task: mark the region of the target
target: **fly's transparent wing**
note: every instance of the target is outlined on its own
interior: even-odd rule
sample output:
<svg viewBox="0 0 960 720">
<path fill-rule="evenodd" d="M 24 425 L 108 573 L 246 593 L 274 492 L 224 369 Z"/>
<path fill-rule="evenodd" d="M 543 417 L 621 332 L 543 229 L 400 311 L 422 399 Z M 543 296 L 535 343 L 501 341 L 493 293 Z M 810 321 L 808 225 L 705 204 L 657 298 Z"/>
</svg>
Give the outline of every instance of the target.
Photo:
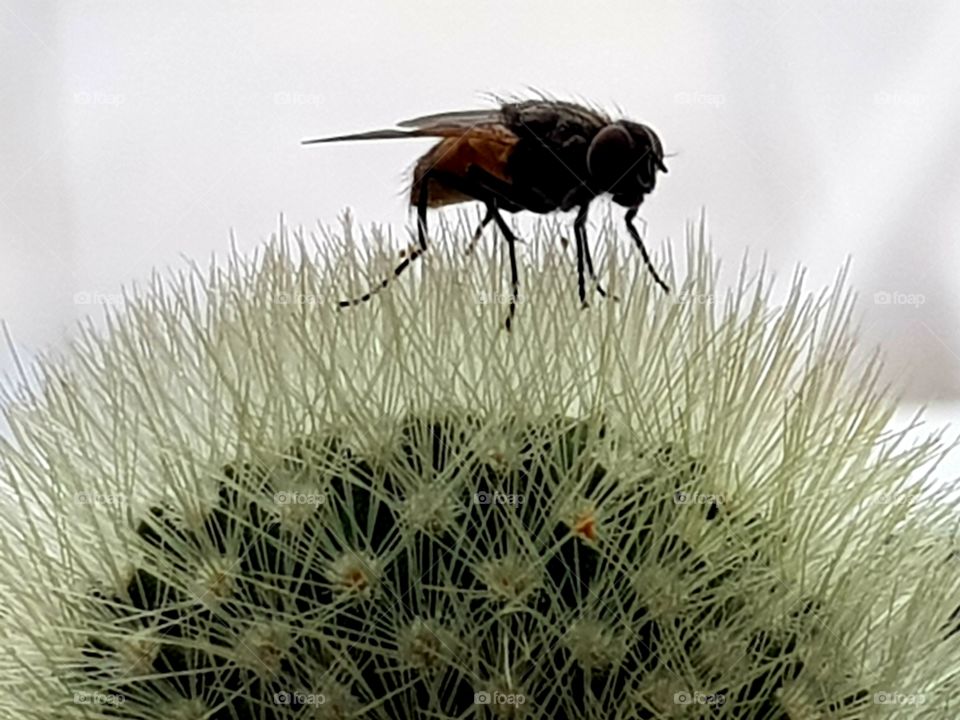
<svg viewBox="0 0 960 720">
<path fill-rule="evenodd" d="M 334 142 L 357 140 L 386 139 L 391 139 L 413 137 L 420 136 L 420 133 L 412 132 L 408 130 L 386 129 L 376 130 L 357 133 L 313 139 L 303 140 L 301 144 L 310 144 Z"/>
<path fill-rule="evenodd" d="M 502 128 L 502 115 L 499 110 L 480 110 L 443 113 L 422 116 L 397 123 L 398 128 L 391 128 L 306 140 L 301 144 L 309 144 L 359 140 L 392 139 L 418 137 L 455 137 L 464 135 L 474 128 L 496 126 Z"/>
<path fill-rule="evenodd" d="M 502 121 L 502 112 L 498 109 L 456 111 L 430 114 L 402 121 L 397 123 L 398 127 L 423 129 L 434 126 L 452 127 L 450 126 L 467 127 L 480 124 L 497 123 Z"/>
</svg>

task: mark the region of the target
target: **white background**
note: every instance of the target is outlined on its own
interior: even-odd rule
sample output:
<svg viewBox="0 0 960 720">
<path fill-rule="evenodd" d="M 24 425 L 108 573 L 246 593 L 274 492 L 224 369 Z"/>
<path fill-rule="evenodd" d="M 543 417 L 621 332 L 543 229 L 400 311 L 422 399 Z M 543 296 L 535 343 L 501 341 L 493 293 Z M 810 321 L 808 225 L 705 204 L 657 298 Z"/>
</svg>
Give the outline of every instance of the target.
<svg viewBox="0 0 960 720">
<path fill-rule="evenodd" d="M 74 322 L 152 270 L 228 251 L 231 229 L 242 252 L 256 247 L 275 229 L 281 211 L 292 226 L 333 223 L 347 206 L 363 224 L 407 222 L 402 188 L 410 166 L 429 140 L 301 147 L 303 138 L 380 127 L 422 113 L 487 106 L 482 92 L 521 93 L 529 86 L 563 97 L 584 98 L 653 126 L 676 157 L 642 209 L 650 245 L 680 251 L 684 224 L 706 206 L 714 247 L 728 266 L 737 267 L 747 246 L 785 282 L 798 262 L 808 266 L 811 290 L 827 285 L 848 255 L 853 257 L 852 280 L 860 294 L 864 344 L 882 343 L 893 375 L 908 372 L 907 402 L 950 403 L 960 391 L 960 171 L 960 4 L 935 0 L 799 2 L 709 0 L 704 2 L 441 1 L 259 2 L 69 2 L 0 0 L 0 310 L 22 358 L 62 345 Z M 0 371 L 12 370 L 11 354 L 2 349 Z"/>
</svg>

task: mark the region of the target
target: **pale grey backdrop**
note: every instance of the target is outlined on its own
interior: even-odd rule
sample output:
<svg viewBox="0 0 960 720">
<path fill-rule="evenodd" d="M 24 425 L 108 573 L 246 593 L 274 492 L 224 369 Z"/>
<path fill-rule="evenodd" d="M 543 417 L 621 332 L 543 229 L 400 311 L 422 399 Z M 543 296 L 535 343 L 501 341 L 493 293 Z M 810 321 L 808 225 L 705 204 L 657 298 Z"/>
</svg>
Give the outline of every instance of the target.
<svg viewBox="0 0 960 720">
<path fill-rule="evenodd" d="M 76 319 L 115 299 L 122 284 L 146 278 L 151 268 L 225 252 L 232 228 L 241 250 L 252 249 L 275 229 L 280 211 L 296 226 L 332 221 L 348 205 L 362 222 L 402 224 L 408 217 L 399 189 L 423 141 L 303 148 L 297 143 L 306 137 L 381 126 L 426 112 L 483 106 L 482 92 L 518 93 L 528 85 L 565 97 L 584 97 L 654 126 L 677 157 L 642 211 L 651 244 L 678 243 L 685 223 L 706 206 L 716 249 L 733 266 L 748 246 L 785 280 L 799 261 L 809 266 L 812 286 L 828 284 L 847 255 L 854 255 L 852 279 L 861 294 L 865 343 L 882 342 L 893 370 L 910 372 L 909 401 L 950 402 L 960 390 L 960 295 L 958 291 L 960 216 L 960 4 L 937 0 L 801 2 L 711 0 L 707 2 L 433 1 L 163 3 L 0 0 L 0 318 L 7 322 L 23 358 L 62 343 Z M 10 354 L 2 350 L 0 370 L 12 369 Z"/>
</svg>

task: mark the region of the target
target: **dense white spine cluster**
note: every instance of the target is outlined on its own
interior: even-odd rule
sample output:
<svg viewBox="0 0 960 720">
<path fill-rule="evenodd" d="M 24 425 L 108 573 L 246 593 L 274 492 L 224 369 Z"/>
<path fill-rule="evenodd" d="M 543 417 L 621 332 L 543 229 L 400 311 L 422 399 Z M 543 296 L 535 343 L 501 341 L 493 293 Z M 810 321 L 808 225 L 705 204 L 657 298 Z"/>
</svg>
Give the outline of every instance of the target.
<svg viewBox="0 0 960 720">
<path fill-rule="evenodd" d="M 0 448 L 4 501 L 0 515 L 0 718 L 391 718 L 490 717 L 501 718 L 953 718 L 959 705 L 960 634 L 949 636 L 948 618 L 960 601 L 960 568 L 946 539 L 958 510 L 954 501 L 917 493 L 944 447 L 936 437 L 912 446 L 885 431 L 895 400 L 877 388 L 878 358 L 858 356 L 844 272 L 831 290 L 807 297 L 796 275 L 781 304 L 771 302 L 767 273 L 743 269 L 739 286 L 721 294 L 702 226 L 687 231 L 685 272 L 666 262 L 672 296 L 662 295 L 606 223 L 599 234 L 606 285 L 622 299 L 578 307 L 570 254 L 549 222 L 528 233 L 522 297 L 512 334 L 502 330 L 503 308 L 486 300 L 507 295 L 497 251 L 460 255 L 470 223 L 441 230 L 422 266 L 362 306 L 340 311 L 335 300 L 362 290 L 391 266 L 380 254 L 368 279 L 349 246 L 378 241 L 349 226 L 318 244 L 283 229 L 260 253 L 156 279 L 96 329 L 87 325 L 64 358 L 42 360 L 4 402 L 12 436 Z"/>
</svg>

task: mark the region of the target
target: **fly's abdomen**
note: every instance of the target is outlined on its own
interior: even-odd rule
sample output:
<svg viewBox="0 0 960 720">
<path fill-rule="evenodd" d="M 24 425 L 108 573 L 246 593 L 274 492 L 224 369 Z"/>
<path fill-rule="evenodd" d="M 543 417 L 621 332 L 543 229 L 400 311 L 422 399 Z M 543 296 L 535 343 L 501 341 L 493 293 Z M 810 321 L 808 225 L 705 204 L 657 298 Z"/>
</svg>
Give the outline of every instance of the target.
<svg viewBox="0 0 960 720">
<path fill-rule="evenodd" d="M 466 178 L 470 166 L 477 166 L 498 179 L 508 183 L 513 181 L 509 169 L 509 159 L 518 140 L 517 136 L 501 125 L 478 125 L 456 136 L 444 138 L 424 154 L 415 166 L 410 198 L 411 205 L 417 205 L 424 176 L 431 171 L 459 178 Z M 435 207 L 478 199 L 451 188 L 440 182 L 432 182 L 429 189 L 428 206 Z"/>
</svg>

